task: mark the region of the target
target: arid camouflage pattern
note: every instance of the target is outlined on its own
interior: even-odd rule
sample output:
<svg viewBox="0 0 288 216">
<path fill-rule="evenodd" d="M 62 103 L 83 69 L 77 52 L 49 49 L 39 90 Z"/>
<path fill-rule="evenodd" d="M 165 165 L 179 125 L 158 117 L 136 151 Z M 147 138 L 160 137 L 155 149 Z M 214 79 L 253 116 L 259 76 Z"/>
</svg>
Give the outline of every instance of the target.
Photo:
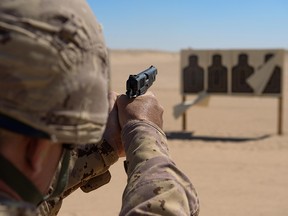
<svg viewBox="0 0 288 216">
<path fill-rule="evenodd" d="M 167 140 L 162 130 L 150 122 L 140 121 L 134 121 L 125 126 L 122 133 L 122 139 L 124 143 L 127 157 L 126 163 L 127 167 L 128 182 L 122 198 L 122 208 L 119 215 L 133 215 L 137 214 L 150 215 L 186 215 L 197 216 L 199 213 L 199 202 L 196 191 L 188 178 L 179 170 L 171 159 L 169 155 L 167 144 Z M 59 198 L 42 204 L 34 214 L 28 214 L 24 216 L 32 216 L 36 215 L 47 216 L 57 215 L 63 198 L 79 187 L 83 190 L 87 192 L 91 191 L 107 183 L 110 179 L 110 175 L 108 170 L 109 164 L 114 163 L 117 159 L 117 154 L 104 143 L 102 143 L 97 146 L 87 146 L 74 152 L 74 158 L 78 157 L 79 161 L 75 163 L 74 171 L 70 180 L 69 189 Z"/>
<path fill-rule="evenodd" d="M 199 203 L 195 189 L 184 173 L 179 170 L 171 159 L 169 155 L 166 136 L 162 130 L 150 122 L 142 121 L 134 121 L 126 125 L 122 132 L 122 138 L 125 148 L 127 160 L 127 168 L 128 182 L 122 198 L 122 209 L 120 215 L 156 215 L 174 216 L 183 215 L 197 216 L 199 213 Z"/>
<path fill-rule="evenodd" d="M 103 37 L 101 27 L 97 22 L 95 17 L 85 0 L 0 0 L 0 113 L 9 116 L 34 128 L 47 133 L 51 135 L 55 142 L 85 144 L 99 142 L 108 116 L 108 101 L 107 97 L 108 87 L 108 54 Z"/>
<path fill-rule="evenodd" d="M 126 164 L 126 169 L 128 177 L 128 182 L 122 198 L 122 207 L 120 215 L 166 215 L 164 216 L 186 215 L 197 216 L 199 213 L 199 202 L 196 191 L 188 178 L 176 166 L 169 156 L 166 137 L 163 131 L 151 122 L 141 121 L 134 121 L 125 126 L 122 133 L 122 140 L 124 143 L 127 157 Z M 110 178 L 110 174 L 108 170 L 109 164 L 113 164 L 117 159 L 117 155 L 105 142 L 98 146 L 87 146 L 78 150 L 74 155 L 78 160 L 73 170 L 69 185 L 70 189 L 67 190 L 60 199 L 43 203 L 40 207 L 41 216 L 55 216 L 60 209 L 62 199 L 79 187 L 85 192 L 89 192 L 109 182 Z M 100 153 L 98 156 L 94 152 Z M 94 181 L 94 185 L 90 183 Z"/>
<path fill-rule="evenodd" d="M 3 216 L 36 216 L 37 214 L 35 207 L 27 203 L 23 202 L 18 202 L 11 200 L 10 200 L 2 194 L 0 194 L 0 215 Z"/>
</svg>

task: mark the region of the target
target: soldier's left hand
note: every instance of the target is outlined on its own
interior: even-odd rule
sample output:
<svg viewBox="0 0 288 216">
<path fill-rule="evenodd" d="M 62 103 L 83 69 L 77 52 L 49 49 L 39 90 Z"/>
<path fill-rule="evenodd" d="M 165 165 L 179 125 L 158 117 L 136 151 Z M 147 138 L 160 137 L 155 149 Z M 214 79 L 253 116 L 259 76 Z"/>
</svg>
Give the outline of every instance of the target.
<svg viewBox="0 0 288 216">
<path fill-rule="evenodd" d="M 116 102 L 118 95 L 116 92 L 110 92 L 109 95 L 109 114 L 107 123 L 105 131 L 103 137 L 112 147 L 116 150 L 119 157 L 124 157 L 125 155 L 125 153 L 123 145 L 121 139 L 121 128 L 119 122 L 117 107 L 115 102 Z"/>
</svg>

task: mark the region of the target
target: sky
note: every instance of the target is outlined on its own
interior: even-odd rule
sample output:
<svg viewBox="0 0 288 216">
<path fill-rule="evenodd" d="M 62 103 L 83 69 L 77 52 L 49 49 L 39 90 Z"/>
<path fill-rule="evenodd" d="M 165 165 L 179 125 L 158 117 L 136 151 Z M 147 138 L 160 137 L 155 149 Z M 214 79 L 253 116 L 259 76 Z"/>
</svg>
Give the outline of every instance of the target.
<svg viewBox="0 0 288 216">
<path fill-rule="evenodd" d="M 199 49 L 282 49 L 288 49 L 288 0 L 117 0 L 87 0 L 98 20 L 102 25 L 107 46 L 111 49 L 141 49 L 171 51 L 177 51 L 188 48 Z"/>
</svg>

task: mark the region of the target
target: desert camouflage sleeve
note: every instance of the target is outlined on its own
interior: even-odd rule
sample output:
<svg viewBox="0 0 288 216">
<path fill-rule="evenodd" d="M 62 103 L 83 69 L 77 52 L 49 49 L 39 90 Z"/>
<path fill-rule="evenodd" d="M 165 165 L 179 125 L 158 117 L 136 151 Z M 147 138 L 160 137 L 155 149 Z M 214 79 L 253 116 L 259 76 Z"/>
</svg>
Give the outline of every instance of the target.
<svg viewBox="0 0 288 216">
<path fill-rule="evenodd" d="M 79 146 L 74 153 L 72 157 L 76 161 L 69 178 L 68 188 L 73 191 L 73 187 L 74 188 L 82 187 L 80 188 L 85 192 L 89 192 L 96 189 L 105 184 L 109 182 L 111 177 L 108 170 L 112 164 L 114 164 L 119 158 L 116 151 L 103 139 L 100 143 L 96 144 L 88 144 L 84 146 Z M 65 194 L 66 195 L 70 194 L 69 193 L 68 189 Z"/>
<path fill-rule="evenodd" d="M 174 162 L 170 158 L 167 145 L 167 140 L 164 132 L 152 123 L 144 121 L 135 121 L 127 124 L 122 131 L 122 141 L 124 145 L 127 159 L 126 164 L 128 178 L 128 182 L 122 197 L 122 207 L 120 215 L 163 215 L 167 216 L 172 215 L 186 215 L 197 216 L 199 213 L 199 203 L 196 192 L 192 184 L 182 171 L 178 169 Z"/>
</svg>

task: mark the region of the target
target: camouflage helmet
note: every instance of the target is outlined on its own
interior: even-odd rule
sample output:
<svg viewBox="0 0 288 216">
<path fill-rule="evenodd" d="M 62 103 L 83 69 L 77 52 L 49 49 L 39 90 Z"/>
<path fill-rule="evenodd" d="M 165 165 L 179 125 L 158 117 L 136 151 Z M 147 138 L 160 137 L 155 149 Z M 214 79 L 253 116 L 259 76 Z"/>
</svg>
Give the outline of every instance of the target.
<svg viewBox="0 0 288 216">
<path fill-rule="evenodd" d="M 104 41 L 101 28 L 90 8 L 84 0 L 0 0 L 0 115 L 45 133 L 57 142 L 81 144 L 96 142 L 101 138 L 106 122 L 108 111 L 107 93 L 108 89 L 108 73 L 109 67 L 107 50 Z"/>
</svg>

